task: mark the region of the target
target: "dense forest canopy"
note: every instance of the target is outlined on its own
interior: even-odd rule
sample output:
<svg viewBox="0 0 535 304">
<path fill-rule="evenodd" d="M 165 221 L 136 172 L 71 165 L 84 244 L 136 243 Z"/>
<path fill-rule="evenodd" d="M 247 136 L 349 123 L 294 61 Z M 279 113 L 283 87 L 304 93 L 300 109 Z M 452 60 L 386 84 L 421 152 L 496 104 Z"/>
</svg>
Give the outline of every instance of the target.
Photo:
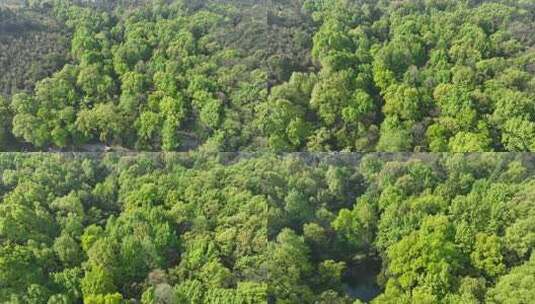
<svg viewBox="0 0 535 304">
<path fill-rule="evenodd" d="M 535 158 L 525 154 L 473 154 L 469 155 L 331 154 L 118 154 L 0 154 L 0 302 L 5 303 L 246 303 L 310 304 L 405 303 L 531 303 L 533 299 L 535 266 L 535 205 Z"/>
<path fill-rule="evenodd" d="M 311 72 L 296 72 L 286 81 L 271 90 L 267 101 L 264 128 L 270 147 L 281 150 L 362 151 L 448 151 L 457 152 L 480 151 L 534 151 L 535 51 L 534 19 L 535 11 L 533 1 L 471 1 L 445 0 L 379 1 L 375 0 L 343 1 L 306 0 L 303 5 L 292 10 L 284 6 L 285 1 L 275 1 L 283 20 L 302 18 L 301 26 L 292 27 L 294 35 L 282 36 L 293 42 L 307 31 L 303 23 L 310 16 L 313 29 L 311 54 L 315 69 Z"/>
<path fill-rule="evenodd" d="M 87 144 L 97 144 L 149 151 L 181 151 L 197 149 L 219 151 L 438 151 L 442 152 L 495 151 L 535 151 L 535 7 L 532 0 L 404 0 L 287 0 L 253 1 L 224 0 L 92 1 L 55 0 L 51 1 L 25 1 L 22 7 L 5 6 L 1 12 L 0 61 L 3 72 L 0 84 L 4 97 L 0 107 L 2 150 L 45 150 L 49 149 L 80 150 Z"/>
<path fill-rule="evenodd" d="M 33 89 L 35 83 L 49 76 L 64 65 L 68 56 L 68 50 L 70 43 L 69 32 L 64 30 L 63 25 L 53 18 L 42 12 L 34 10 L 8 9 L 0 7 L 0 64 L 2 71 L 0 78 L 0 96 L 9 96 L 18 92 Z"/>
<path fill-rule="evenodd" d="M 148 5 L 140 1 L 115 2 L 111 11 L 104 1 L 95 3 L 63 1 L 51 1 L 17 9 L 23 11 L 37 11 L 49 15 L 67 28 L 71 36 L 68 62 L 51 76 L 36 83 L 35 88 L 7 97 L 7 110 L 2 113 L 3 120 L 11 122 L 4 127 L 4 133 L 10 133 L 21 142 L 30 143 L 37 149 L 51 147 L 76 149 L 86 143 L 116 144 L 141 150 L 188 150 L 202 144 L 222 149 L 235 150 L 252 140 L 253 107 L 266 98 L 266 78 L 262 63 L 267 51 L 265 9 L 259 4 L 247 1 L 170 1 L 150 1 Z M 18 47 L 7 43 L 6 48 Z"/>
<path fill-rule="evenodd" d="M 535 155 L 517 152 L 535 152 L 535 0 L 0 0 L 0 302 L 14 304 L 453 304 L 526 304 L 535 302 Z M 33 153 L 11 153 L 2 151 L 37 151 Z"/>
</svg>

